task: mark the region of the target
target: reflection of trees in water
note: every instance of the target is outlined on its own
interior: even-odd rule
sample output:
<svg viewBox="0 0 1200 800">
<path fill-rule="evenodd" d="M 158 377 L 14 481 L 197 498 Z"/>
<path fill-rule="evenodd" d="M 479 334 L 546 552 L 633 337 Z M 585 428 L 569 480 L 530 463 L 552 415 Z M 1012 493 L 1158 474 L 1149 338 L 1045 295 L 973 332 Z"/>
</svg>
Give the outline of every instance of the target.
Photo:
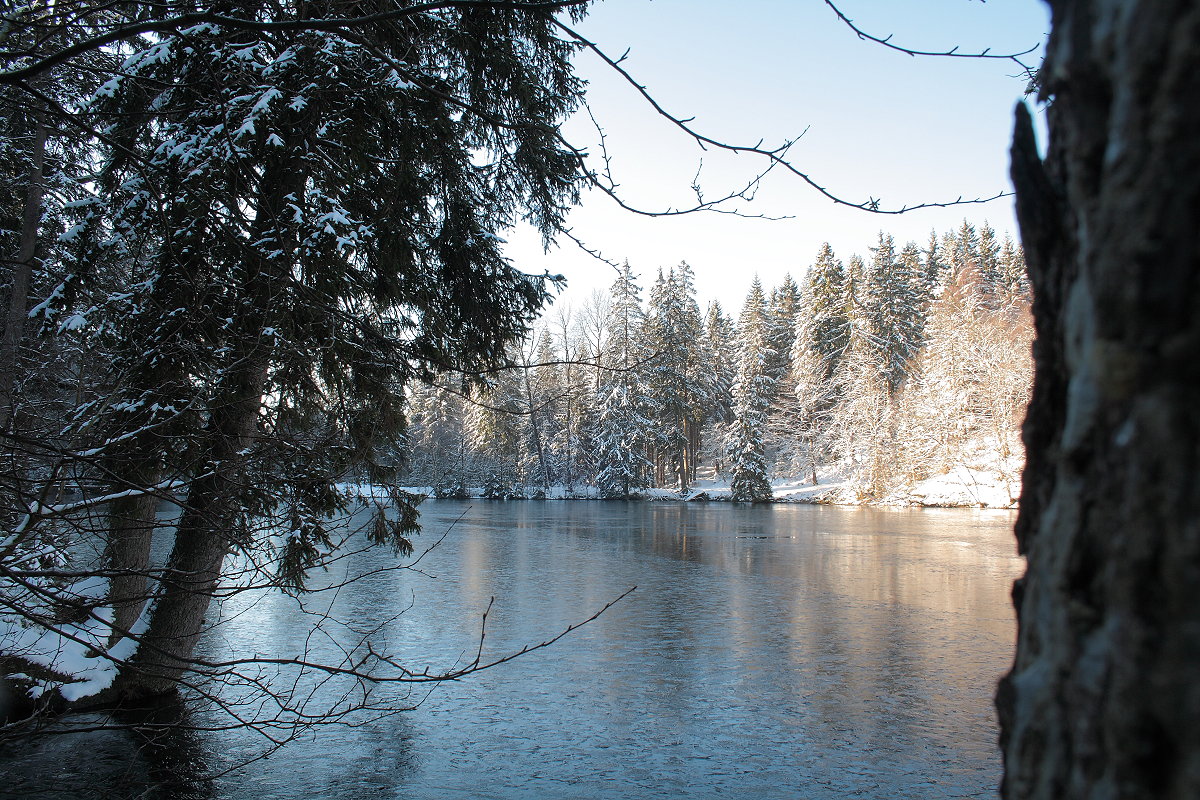
<svg viewBox="0 0 1200 800">
<path fill-rule="evenodd" d="M 164 800 L 207 800 L 214 797 L 210 754 L 190 712 L 183 703 L 175 703 L 156 707 L 148 711 L 125 711 L 116 716 L 121 724 L 128 725 L 133 739 L 138 748 L 138 757 L 145 765 L 147 776 L 147 790 L 144 796 Z"/>
<path fill-rule="evenodd" d="M 23 739 L 18 747 L 8 747 L 0 756 L 0 775 L 4 775 L 0 798 L 31 800 L 95 797 L 111 800 L 208 800 L 214 796 L 211 754 L 192 717 L 182 705 L 160 707 L 153 712 L 125 711 L 112 714 L 78 714 L 49 722 L 41 734 Z"/>
<path fill-rule="evenodd" d="M 399 715 L 388 720 L 377 722 L 358 730 L 353 746 L 339 748 L 337 755 L 329 754 L 329 762 L 321 765 L 313 771 L 311 796 L 335 800 L 358 800 L 364 797 L 377 796 L 385 790 L 394 791 L 411 782 L 419 765 L 413 742 L 418 735 L 408 717 Z"/>
<path fill-rule="evenodd" d="M 322 729 L 288 744 L 284 750 L 262 745 L 263 739 L 249 731 L 214 730 L 210 714 L 196 714 L 181 702 L 149 710 L 123 710 L 110 716 L 99 714 L 76 715 L 49 722 L 44 732 L 0 753 L 0 800 L 55 800 L 94 797 L 110 800 L 213 800 L 217 784 L 249 780 L 275 797 L 266 787 L 308 786 L 312 795 L 335 800 L 354 800 L 407 784 L 418 765 L 412 745 L 415 736 L 410 721 L 399 715 L 364 725 Z"/>
</svg>

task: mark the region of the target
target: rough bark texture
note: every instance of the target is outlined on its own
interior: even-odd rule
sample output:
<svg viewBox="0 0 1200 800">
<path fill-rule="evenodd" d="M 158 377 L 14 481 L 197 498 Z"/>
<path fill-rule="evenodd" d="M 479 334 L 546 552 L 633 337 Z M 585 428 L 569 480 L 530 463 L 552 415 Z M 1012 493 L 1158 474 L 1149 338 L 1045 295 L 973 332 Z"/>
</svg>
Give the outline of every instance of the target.
<svg viewBox="0 0 1200 800">
<path fill-rule="evenodd" d="M 236 366 L 227 370 L 214 393 L 208 425 L 202 436 L 205 459 L 205 474 L 191 481 L 185 509 L 177 526 L 174 543 L 149 622 L 135 657 L 122 670 L 117 691 L 133 698 L 172 692 L 196 666 L 191 654 L 204 629 L 205 616 L 223 575 L 222 564 L 235 545 L 235 525 L 251 478 L 246 474 L 248 453 L 255 447 L 271 357 L 271 339 L 261 334 L 285 310 L 278 304 L 292 264 L 282 257 L 265 256 L 257 250 L 247 250 L 243 315 L 235 324 L 236 334 L 230 344 Z M 295 156 L 281 160 L 263 180 L 263 195 L 249 241 L 259 243 L 279 242 L 282 252 L 294 252 L 297 246 L 286 213 L 289 197 L 301 194 L 307 175 Z"/>
<path fill-rule="evenodd" d="M 108 534 L 105 553 L 105 564 L 112 574 L 110 580 L 109 601 L 114 610 L 113 630 L 109 638 L 110 646 L 120 640 L 134 627 L 148 600 L 150 556 L 159 498 L 155 495 L 142 495 L 114 502 L 110 510 Z"/>
<path fill-rule="evenodd" d="M 265 382 L 266 361 L 261 359 L 246 366 L 228 392 L 229 403 L 213 415 L 210 434 L 212 473 L 192 482 L 186 508 L 177 527 L 174 546 L 164 574 L 159 597 L 135 657 L 122 673 L 120 691 L 131 696 L 160 695 L 176 689 L 184 674 L 196 668 L 191 653 L 204 630 L 204 619 L 223 574 L 221 566 L 234 545 L 232 533 L 243 479 L 235 467 L 245 461 L 240 452 L 252 445 Z"/>
<path fill-rule="evenodd" d="M 11 262 L 12 273 L 8 307 L 0 343 L 0 427 L 6 427 L 11 420 L 19 350 L 24 337 L 32 278 L 36 266 L 38 237 L 43 209 L 44 179 L 44 160 L 48 129 L 38 116 L 36 121 L 30 155 L 30 166 L 27 179 L 26 201 L 22 221 L 19 249 L 16 259 Z"/>
<path fill-rule="evenodd" d="M 1043 84 L 1050 101 L 1050 150 L 1044 163 L 1038 160 L 1026 114 L 1020 111 L 1012 156 L 1018 212 L 1036 296 L 1035 388 L 1025 433 L 1028 456 L 1017 535 L 1030 567 L 1015 591 L 1020 627 L 1016 663 L 999 690 L 1007 798 L 1200 798 L 1200 398 L 1200 35 L 1200 5 L 1193 0 L 1057 0 Z"/>
</svg>

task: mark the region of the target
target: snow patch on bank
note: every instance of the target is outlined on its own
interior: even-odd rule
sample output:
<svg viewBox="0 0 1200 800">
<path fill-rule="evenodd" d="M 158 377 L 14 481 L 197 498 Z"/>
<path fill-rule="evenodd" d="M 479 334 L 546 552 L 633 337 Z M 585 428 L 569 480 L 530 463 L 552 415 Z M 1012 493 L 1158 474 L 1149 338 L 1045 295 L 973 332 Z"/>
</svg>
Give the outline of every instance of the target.
<svg viewBox="0 0 1200 800">
<path fill-rule="evenodd" d="M 928 507 L 959 507 L 1009 509 L 1016 508 L 1020 487 L 1020 463 L 1005 463 L 1001 466 L 976 466 L 958 465 L 948 472 L 872 496 L 851 478 L 833 469 L 818 470 L 816 484 L 808 477 L 792 476 L 772 480 L 773 501 L 779 503 Z M 728 478 L 709 478 L 695 481 L 686 491 L 660 488 L 645 489 L 638 493 L 638 499 L 658 501 L 729 502 L 732 497 Z M 506 499 L 539 499 L 552 500 L 575 499 L 601 499 L 596 487 L 567 487 L 557 484 L 546 491 L 534 486 L 516 486 Z M 342 484 L 340 488 L 350 496 L 366 501 L 386 502 L 389 494 L 384 488 L 361 484 Z M 463 494 L 441 496 L 453 499 L 491 499 L 483 487 L 471 487 Z M 401 487 L 402 491 L 429 498 L 440 496 L 434 486 L 426 486 Z"/>
<path fill-rule="evenodd" d="M 106 645 L 113 630 L 113 610 L 109 605 L 99 605 L 108 592 L 108 582 L 104 578 L 92 577 L 59 591 L 59 596 L 77 603 L 81 609 L 87 609 L 82 621 L 46 626 L 31 624 L 15 613 L 0 615 L 0 652 L 16 657 L 21 662 L 43 668 L 51 677 L 34 677 L 24 673 L 6 674 L 7 679 L 25 685 L 29 698 L 36 699 L 56 690 L 65 701 L 72 702 L 98 694 L 111 686 L 122 664 L 135 654 L 138 638 L 148 626 L 148 615 L 143 613 L 129 634 L 110 647 Z"/>
</svg>

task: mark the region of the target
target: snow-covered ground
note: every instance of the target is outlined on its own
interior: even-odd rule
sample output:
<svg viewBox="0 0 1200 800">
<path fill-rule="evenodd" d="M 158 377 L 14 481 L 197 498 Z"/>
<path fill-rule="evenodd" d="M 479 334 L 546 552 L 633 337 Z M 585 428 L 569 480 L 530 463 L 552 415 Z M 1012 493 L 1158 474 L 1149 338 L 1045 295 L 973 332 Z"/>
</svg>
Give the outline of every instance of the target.
<svg viewBox="0 0 1200 800">
<path fill-rule="evenodd" d="M 894 489 L 878 497 L 870 497 L 850 478 L 833 470 L 818 470 L 818 482 L 814 485 L 810 478 L 793 476 L 777 478 L 772 481 L 775 502 L 857 505 L 998 508 L 1015 508 L 1020 489 L 1020 464 L 1011 460 L 1001 466 L 995 461 L 979 465 L 958 465 L 947 473 Z M 728 479 L 710 477 L 696 481 L 686 492 L 656 488 L 644 490 L 641 495 L 644 499 L 668 501 L 729 501 L 730 487 Z M 599 499 L 596 487 L 577 487 L 571 490 L 559 485 L 544 493 L 544 499 Z M 346 484 L 343 488 L 365 499 L 386 499 L 386 492 L 376 487 Z M 541 499 L 540 487 L 518 487 L 519 496 Z M 403 491 L 426 496 L 435 495 L 433 487 L 404 487 Z M 476 487 L 467 490 L 470 498 L 484 498 L 484 489 Z"/>
</svg>

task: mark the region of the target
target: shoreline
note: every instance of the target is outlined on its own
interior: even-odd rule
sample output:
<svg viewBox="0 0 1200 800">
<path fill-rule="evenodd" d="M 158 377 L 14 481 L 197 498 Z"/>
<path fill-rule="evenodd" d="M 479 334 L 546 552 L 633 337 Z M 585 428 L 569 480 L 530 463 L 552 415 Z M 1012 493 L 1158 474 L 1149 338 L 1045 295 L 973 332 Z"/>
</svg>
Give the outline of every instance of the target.
<svg viewBox="0 0 1200 800">
<path fill-rule="evenodd" d="M 773 498 L 755 505 L 789 504 L 897 508 L 953 508 L 1016 511 L 1019 481 L 996 479 L 996 475 L 988 475 L 992 480 L 982 481 L 974 471 L 963 469 L 967 474 L 941 476 L 877 497 L 865 496 L 847 481 L 822 481 L 815 485 L 810 482 L 780 480 L 773 483 Z M 439 491 L 433 486 L 401 486 L 399 490 L 429 499 L 508 501 L 564 501 L 635 502 L 731 503 L 729 486 L 724 482 L 701 480 L 685 491 L 655 488 L 642 490 L 626 498 L 602 498 L 595 487 L 567 489 L 564 485 L 554 486 L 548 491 L 532 486 L 515 486 L 503 492 L 489 492 L 483 487 Z M 388 499 L 386 490 L 369 484 L 345 483 L 338 488 L 363 501 Z"/>
</svg>

